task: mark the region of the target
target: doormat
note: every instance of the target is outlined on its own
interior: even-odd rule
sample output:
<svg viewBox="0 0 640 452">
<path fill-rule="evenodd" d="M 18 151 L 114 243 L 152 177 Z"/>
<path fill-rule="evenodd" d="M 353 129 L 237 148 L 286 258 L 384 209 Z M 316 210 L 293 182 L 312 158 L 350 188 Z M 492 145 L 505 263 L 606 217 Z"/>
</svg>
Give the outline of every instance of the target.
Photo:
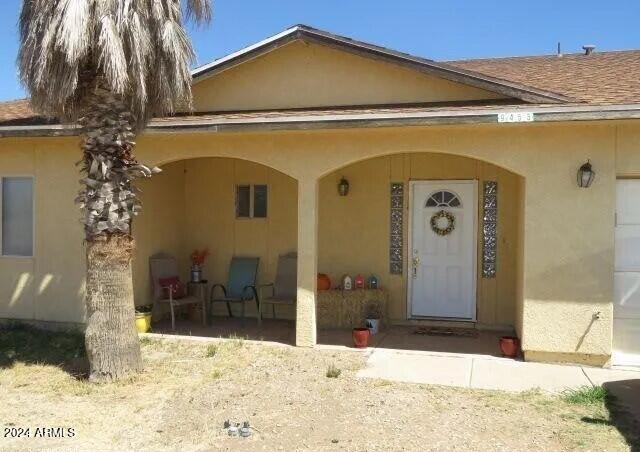
<svg viewBox="0 0 640 452">
<path fill-rule="evenodd" d="M 471 328 L 457 328 L 435 327 L 417 327 L 413 332 L 413 334 L 422 335 L 436 336 L 453 337 L 469 337 L 474 338 L 478 337 L 478 330 Z"/>
</svg>

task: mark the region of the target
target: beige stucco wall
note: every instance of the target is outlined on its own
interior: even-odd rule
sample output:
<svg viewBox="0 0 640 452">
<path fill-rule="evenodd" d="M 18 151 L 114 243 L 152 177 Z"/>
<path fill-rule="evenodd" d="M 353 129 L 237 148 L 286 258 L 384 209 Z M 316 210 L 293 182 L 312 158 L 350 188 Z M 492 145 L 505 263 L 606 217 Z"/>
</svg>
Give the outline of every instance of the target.
<svg viewBox="0 0 640 452">
<path fill-rule="evenodd" d="M 297 250 L 297 188 L 295 179 L 267 167 L 243 160 L 218 158 L 190 160 L 186 162 L 186 227 L 185 231 L 186 251 L 208 247 L 212 254 L 205 271 L 206 277 L 213 282 L 226 284 L 230 260 L 234 256 L 254 256 L 260 258 L 258 277 L 259 284 L 272 283 L 275 277 L 278 255 Z M 243 184 L 268 184 L 268 218 L 240 219 L 235 218 L 235 186 Z M 278 307 L 277 316 L 285 318 L 294 318 L 296 312 L 290 307 Z M 247 315 L 255 316 L 255 305 L 247 303 Z M 214 314 L 226 312 L 224 306 L 215 305 Z"/>
<path fill-rule="evenodd" d="M 272 283 L 275 277 L 278 255 L 296 250 L 297 200 L 296 180 L 265 166 L 242 160 L 218 158 L 205 158 L 174 162 L 163 166 L 163 172 L 152 179 L 141 182 L 144 212 L 137 219 L 134 230 L 137 244 L 134 278 L 136 305 L 152 303 L 150 284 L 148 260 L 153 254 L 161 252 L 176 256 L 182 271 L 180 275 L 183 280 L 188 281 L 189 255 L 194 250 L 208 248 L 211 254 L 204 269 L 204 277 L 212 283 L 227 283 L 229 262 L 233 256 L 255 256 L 260 258 L 258 284 Z M 235 186 L 242 184 L 268 184 L 268 218 L 240 219 L 235 218 Z M 295 313 L 292 307 L 278 307 L 278 317 L 294 319 Z M 215 305 L 213 314 L 226 314 L 226 308 L 221 305 Z M 247 304 L 247 315 L 252 316 L 256 314 L 254 305 Z M 232 306 L 239 311 L 239 305 Z"/>
<path fill-rule="evenodd" d="M 133 265 L 134 295 L 136 305 L 153 304 L 149 267 L 149 257 L 157 253 L 166 253 L 175 256 L 182 272 L 179 276 L 185 281 L 187 277 L 188 256 L 185 251 L 186 243 L 185 231 L 186 219 L 185 192 L 185 162 L 180 161 L 164 166 L 162 172 L 151 179 L 139 181 L 143 209 L 139 216 L 135 218 L 133 226 L 133 234 L 136 241 L 136 250 Z"/>
<path fill-rule="evenodd" d="M 0 140 L 0 176 L 21 175 L 34 175 L 34 197 L 35 217 L 34 257 L 0 257 L 0 317 L 61 322 L 81 322 L 84 318 L 84 252 L 82 244 L 82 231 L 79 212 L 74 203 L 79 188 L 76 164 L 79 155 L 78 140 L 65 138 L 31 140 L 11 139 Z"/>
<path fill-rule="evenodd" d="M 193 88 L 195 110 L 199 111 L 272 109 L 348 105 L 362 105 L 490 99 L 503 98 L 503 96 L 483 90 L 438 78 L 389 63 L 384 63 L 316 44 L 295 41 L 281 48 L 251 61 L 227 70 L 195 84 Z"/>
<path fill-rule="evenodd" d="M 314 219 L 315 181 L 341 168 L 373 157 L 428 152 L 470 157 L 502 167 L 524 178 L 524 210 L 522 255 L 523 279 L 515 288 L 523 297 L 521 323 L 516 310 L 516 325 L 522 332 L 524 349 L 532 356 L 544 352 L 560 356 L 583 356 L 605 357 L 610 353 L 612 316 L 615 183 L 616 175 L 640 174 L 640 162 L 636 155 L 640 124 L 603 122 L 595 123 L 460 126 L 237 134 L 149 135 L 139 138 L 138 154 L 141 161 L 159 164 L 196 157 L 235 157 L 269 166 L 298 180 L 298 192 L 304 194 L 300 217 Z M 36 255 L 34 259 L 19 260 L 0 258 L 0 309 L 3 317 L 82 321 L 83 267 L 82 233 L 73 199 L 77 190 L 77 170 L 73 165 L 78 158 L 77 139 L 52 138 L 48 139 L 0 139 L 0 171 L 4 174 L 34 174 L 36 178 Z M 594 185 L 588 189 L 577 188 L 575 180 L 576 170 L 589 157 L 598 175 Z M 297 247 L 307 253 L 315 249 L 315 240 L 314 221 L 305 221 L 298 231 Z M 601 312 L 600 320 L 592 322 L 594 312 Z"/>
<path fill-rule="evenodd" d="M 343 274 L 355 275 L 361 273 L 366 277 L 372 273 L 376 274 L 389 292 L 388 316 L 392 321 L 407 320 L 407 266 L 404 275 L 390 275 L 389 270 L 389 189 L 391 182 L 405 182 L 405 204 L 409 209 L 409 180 L 458 179 L 478 179 L 481 188 L 484 180 L 496 180 L 499 184 L 498 272 L 496 278 L 484 279 L 479 270 L 477 277 L 477 319 L 480 324 L 493 327 L 513 327 L 516 322 L 517 247 L 519 242 L 517 225 L 520 211 L 518 176 L 494 165 L 465 157 L 430 153 L 415 153 L 379 157 L 354 164 L 326 176 L 320 182 L 319 204 L 320 208 L 318 270 L 330 276 L 334 284 L 338 284 Z M 337 186 L 341 177 L 347 178 L 350 184 L 349 196 L 338 196 Z M 408 211 L 404 223 L 404 245 L 408 245 Z M 478 269 L 480 269 L 481 244 L 478 240 Z M 478 216 L 482 216 L 480 195 L 478 205 Z M 478 238 L 482 237 L 480 222 L 478 223 Z"/>
<path fill-rule="evenodd" d="M 143 305 L 149 298 L 148 257 L 153 253 L 165 251 L 181 257 L 184 270 L 188 265 L 186 260 L 190 250 L 208 247 L 212 254 L 206 269 L 206 277 L 215 282 L 226 282 L 229 262 L 233 255 L 245 255 L 261 257 L 258 280 L 262 283 L 272 282 L 275 276 L 278 255 L 296 250 L 297 188 L 295 180 L 268 167 L 237 159 L 206 158 L 182 161 L 166 165 L 161 175 L 141 184 L 145 209 L 136 222 L 137 256 L 135 271 L 136 302 Z M 497 180 L 500 185 L 500 216 L 498 264 L 500 271 L 495 279 L 483 279 L 478 274 L 478 322 L 486 325 L 509 328 L 515 325 L 516 295 L 516 246 L 518 242 L 517 220 L 520 207 L 517 176 L 493 165 L 463 157 L 427 153 L 423 154 L 404 154 L 375 158 L 349 166 L 322 179 L 319 189 L 319 242 L 318 271 L 328 273 L 336 285 L 342 274 L 376 274 L 390 294 L 388 318 L 396 321 L 406 319 L 406 276 L 389 275 L 388 250 L 389 224 L 389 182 L 427 179 L 460 179 Z M 267 184 L 269 188 L 269 210 L 267 219 L 235 219 L 234 187 L 239 184 Z M 352 185 L 348 197 L 338 197 L 336 186 L 341 176 L 347 177 Z M 288 307 L 281 307 L 277 315 L 293 319 L 294 311 Z M 225 314 L 224 306 L 217 305 L 216 314 Z M 254 315 L 253 305 L 248 305 L 248 315 Z"/>
<path fill-rule="evenodd" d="M 353 163 L 372 157 L 399 153 L 438 152 L 475 158 L 508 169 L 524 178 L 525 201 L 524 205 L 523 276 L 521 289 L 523 301 L 522 311 L 516 311 L 516 326 L 521 331 L 524 350 L 597 355 L 605 359 L 611 351 L 613 246 L 613 224 L 616 148 L 621 146 L 615 123 L 574 123 L 564 124 L 502 125 L 396 128 L 361 130 L 291 132 L 272 134 L 219 135 L 213 139 L 203 136 L 186 136 L 179 143 L 184 156 L 233 156 L 269 165 L 298 179 L 313 180 Z M 577 188 L 575 180 L 576 170 L 589 157 L 598 171 L 598 181 L 588 190 Z M 175 156 L 161 145 L 163 137 L 150 136 L 141 142 L 140 153 L 153 149 L 148 155 L 158 162 L 174 160 Z M 601 312 L 601 319 L 592 324 L 592 315 Z"/>
</svg>

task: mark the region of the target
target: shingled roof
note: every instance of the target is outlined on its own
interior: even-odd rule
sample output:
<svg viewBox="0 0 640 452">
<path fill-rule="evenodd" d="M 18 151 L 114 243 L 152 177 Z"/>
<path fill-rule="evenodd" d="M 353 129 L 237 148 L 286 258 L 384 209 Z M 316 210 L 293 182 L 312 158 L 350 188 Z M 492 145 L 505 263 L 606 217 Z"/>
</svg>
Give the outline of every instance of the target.
<svg viewBox="0 0 640 452">
<path fill-rule="evenodd" d="M 590 54 L 574 54 L 496 58 L 448 61 L 449 65 L 524 84 L 544 90 L 556 92 L 583 102 L 597 104 L 623 104 L 640 103 L 640 50 L 629 50 L 627 51 L 595 52 Z"/>
<path fill-rule="evenodd" d="M 10 101 L 0 103 L 0 125 L 10 125 L 16 123 L 23 125 L 27 123 L 31 120 L 36 119 L 37 115 L 32 110 L 27 99 Z"/>
<path fill-rule="evenodd" d="M 436 62 L 347 38 L 302 25 L 298 25 L 247 48 L 194 70 L 192 75 L 197 80 L 231 64 L 239 64 L 247 58 L 252 58 L 295 39 L 300 39 L 323 43 L 355 53 L 359 53 L 388 61 L 394 61 L 448 78 L 472 84 L 513 91 L 517 95 L 513 100 L 513 106 L 528 102 L 532 106 L 542 101 L 563 105 L 619 105 L 640 104 L 640 50 L 597 52 L 589 54 L 572 54 L 478 59 Z M 45 124 L 55 122 L 39 116 L 32 111 L 26 99 L 0 103 L 0 127 Z M 402 113 L 409 105 L 382 106 L 352 106 L 357 110 L 372 113 Z M 298 110 L 294 112 L 240 112 L 241 117 L 248 115 L 253 119 L 260 117 L 294 116 L 302 113 Z M 217 116 L 227 120 L 231 112 L 209 112 L 201 114 L 195 113 L 191 118 L 210 119 Z M 333 110 L 326 108 L 334 114 L 344 114 L 348 107 L 339 107 Z M 447 105 L 447 110 L 474 107 L 470 105 Z M 425 105 L 420 107 L 431 109 L 439 106 Z M 308 113 L 317 117 L 311 108 Z M 180 115 L 186 121 L 188 117 Z"/>
</svg>

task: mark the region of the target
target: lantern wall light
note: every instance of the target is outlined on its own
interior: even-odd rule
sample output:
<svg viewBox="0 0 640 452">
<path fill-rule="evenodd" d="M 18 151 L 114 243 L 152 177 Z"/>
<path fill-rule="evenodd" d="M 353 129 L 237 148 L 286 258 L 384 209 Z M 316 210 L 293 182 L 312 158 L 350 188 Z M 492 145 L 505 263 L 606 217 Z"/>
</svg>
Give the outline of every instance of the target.
<svg viewBox="0 0 640 452">
<path fill-rule="evenodd" d="M 349 182 L 343 177 L 342 177 L 338 185 L 338 192 L 340 196 L 347 196 L 349 192 Z"/>
<path fill-rule="evenodd" d="M 577 173 L 577 180 L 578 186 L 582 188 L 586 188 L 590 187 L 594 179 L 596 174 L 591 165 L 590 160 L 586 161 L 579 169 Z"/>
</svg>

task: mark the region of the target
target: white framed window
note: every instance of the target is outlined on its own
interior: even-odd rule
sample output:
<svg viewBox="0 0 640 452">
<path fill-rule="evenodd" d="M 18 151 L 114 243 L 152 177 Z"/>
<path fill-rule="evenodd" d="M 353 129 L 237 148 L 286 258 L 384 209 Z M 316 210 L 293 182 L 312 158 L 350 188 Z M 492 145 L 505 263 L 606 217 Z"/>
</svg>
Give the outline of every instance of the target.
<svg viewBox="0 0 640 452">
<path fill-rule="evenodd" d="M 0 180 L 0 212 L 1 216 L 0 227 L 0 249 L 2 256 L 8 256 L 29 257 L 33 256 L 34 242 L 34 178 L 30 176 L 2 176 Z"/>
<path fill-rule="evenodd" d="M 426 202 L 425 207 L 461 207 L 462 205 L 460 199 L 456 193 L 446 190 L 441 190 L 435 192 L 430 195 Z"/>
<path fill-rule="evenodd" d="M 236 186 L 236 218 L 266 218 L 268 209 L 268 186 L 265 184 L 242 184 Z"/>
</svg>

